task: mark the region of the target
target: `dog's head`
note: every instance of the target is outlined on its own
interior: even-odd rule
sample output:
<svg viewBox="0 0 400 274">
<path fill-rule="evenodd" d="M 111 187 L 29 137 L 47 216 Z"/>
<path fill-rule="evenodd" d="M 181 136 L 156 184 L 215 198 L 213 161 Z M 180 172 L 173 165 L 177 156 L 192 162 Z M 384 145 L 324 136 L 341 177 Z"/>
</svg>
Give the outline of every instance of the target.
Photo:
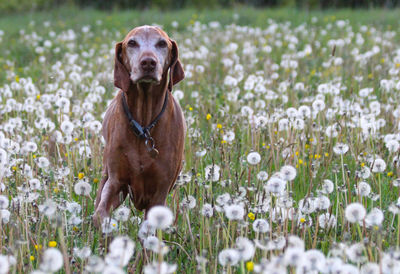
<svg viewBox="0 0 400 274">
<path fill-rule="evenodd" d="M 166 71 L 170 68 L 170 88 L 184 78 L 184 72 L 178 56 L 178 47 L 175 41 L 169 38 L 167 34 L 158 27 L 150 26 L 141 26 L 130 31 L 123 41 L 116 44 L 115 51 L 114 85 L 124 91 L 128 91 L 130 84 L 150 83 L 156 85 L 160 84 L 163 76 L 167 77 Z"/>
</svg>

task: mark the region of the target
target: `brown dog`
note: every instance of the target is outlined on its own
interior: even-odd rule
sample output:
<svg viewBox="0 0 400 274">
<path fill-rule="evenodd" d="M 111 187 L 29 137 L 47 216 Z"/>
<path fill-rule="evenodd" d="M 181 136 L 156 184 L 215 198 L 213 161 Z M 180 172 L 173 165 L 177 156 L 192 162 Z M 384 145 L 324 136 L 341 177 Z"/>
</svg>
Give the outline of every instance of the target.
<svg viewBox="0 0 400 274">
<path fill-rule="evenodd" d="M 104 118 L 102 133 L 106 141 L 103 159 L 103 178 L 99 186 L 96 199 L 94 220 L 96 225 L 120 205 L 129 193 L 137 209 L 148 211 L 152 206 L 165 204 L 166 197 L 173 185 L 181 169 L 182 165 L 186 126 L 181 108 L 170 92 L 173 86 L 184 78 L 184 72 L 178 57 L 178 48 L 176 42 L 170 39 L 167 34 L 158 27 L 142 26 L 131 30 L 123 41 L 116 44 L 115 51 L 114 85 L 121 89 L 108 107 Z"/>
</svg>

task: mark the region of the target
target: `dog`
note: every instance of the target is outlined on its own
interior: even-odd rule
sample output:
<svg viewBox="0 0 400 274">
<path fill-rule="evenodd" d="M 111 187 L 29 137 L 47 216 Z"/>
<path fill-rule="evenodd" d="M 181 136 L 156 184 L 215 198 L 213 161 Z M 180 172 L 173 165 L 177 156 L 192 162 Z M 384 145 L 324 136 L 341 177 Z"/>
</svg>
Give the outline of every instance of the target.
<svg viewBox="0 0 400 274">
<path fill-rule="evenodd" d="M 98 227 L 105 218 L 123 202 L 128 194 L 138 210 L 145 210 L 145 218 L 149 209 L 156 205 L 165 205 L 166 198 L 180 172 L 184 155 L 184 143 L 186 131 L 186 123 L 180 106 L 171 93 L 173 86 L 184 79 L 185 75 L 182 65 L 179 59 L 177 43 L 173 40 L 160 28 L 152 26 L 140 26 L 130 31 L 122 41 L 115 45 L 114 85 L 120 89 L 106 111 L 102 126 L 102 134 L 105 140 L 105 145 L 103 157 L 103 177 L 98 188 L 95 206 L 94 223 Z"/>
</svg>

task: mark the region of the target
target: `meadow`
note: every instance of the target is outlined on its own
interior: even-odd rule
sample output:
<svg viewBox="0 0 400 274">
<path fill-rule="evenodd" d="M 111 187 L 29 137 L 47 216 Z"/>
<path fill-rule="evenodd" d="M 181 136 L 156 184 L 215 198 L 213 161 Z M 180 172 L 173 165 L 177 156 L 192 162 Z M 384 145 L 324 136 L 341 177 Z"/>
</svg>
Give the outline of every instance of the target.
<svg viewBox="0 0 400 274">
<path fill-rule="evenodd" d="M 263 10 L 240 8 L 235 10 L 129 11 L 104 12 L 66 8 L 53 11 L 1 16 L 0 26 L 0 273 L 175 273 L 400 273 L 400 158 L 400 41 L 398 10 L 327 11 Z M 177 42 L 186 78 L 174 88 L 173 94 L 183 109 L 188 127 L 183 170 L 167 200 L 166 208 L 159 208 L 146 222 L 128 198 L 98 230 L 94 228 L 92 220 L 97 187 L 102 176 L 102 151 L 101 122 L 108 104 L 118 90 L 113 85 L 114 47 L 131 28 L 144 24 L 158 24 Z"/>
</svg>

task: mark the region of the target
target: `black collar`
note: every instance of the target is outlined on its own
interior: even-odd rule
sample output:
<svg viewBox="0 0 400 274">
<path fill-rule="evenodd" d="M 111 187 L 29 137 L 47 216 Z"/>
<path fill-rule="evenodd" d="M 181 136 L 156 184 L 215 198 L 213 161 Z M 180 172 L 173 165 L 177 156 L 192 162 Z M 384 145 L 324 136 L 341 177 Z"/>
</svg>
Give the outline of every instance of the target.
<svg viewBox="0 0 400 274">
<path fill-rule="evenodd" d="M 125 113 L 129 121 L 129 123 L 132 129 L 136 136 L 142 139 L 146 139 L 146 143 L 150 140 L 153 144 L 153 148 L 154 146 L 154 141 L 151 136 L 150 134 L 150 130 L 154 127 L 161 117 L 165 110 L 168 102 L 168 97 L 169 89 L 167 89 L 166 92 L 164 102 L 161 111 L 149 125 L 144 127 L 139 124 L 133 117 L 129 109 L 124 92 L 123 90 L 122 95 L 122 103 L 124 110 Z"/>
</svg>

